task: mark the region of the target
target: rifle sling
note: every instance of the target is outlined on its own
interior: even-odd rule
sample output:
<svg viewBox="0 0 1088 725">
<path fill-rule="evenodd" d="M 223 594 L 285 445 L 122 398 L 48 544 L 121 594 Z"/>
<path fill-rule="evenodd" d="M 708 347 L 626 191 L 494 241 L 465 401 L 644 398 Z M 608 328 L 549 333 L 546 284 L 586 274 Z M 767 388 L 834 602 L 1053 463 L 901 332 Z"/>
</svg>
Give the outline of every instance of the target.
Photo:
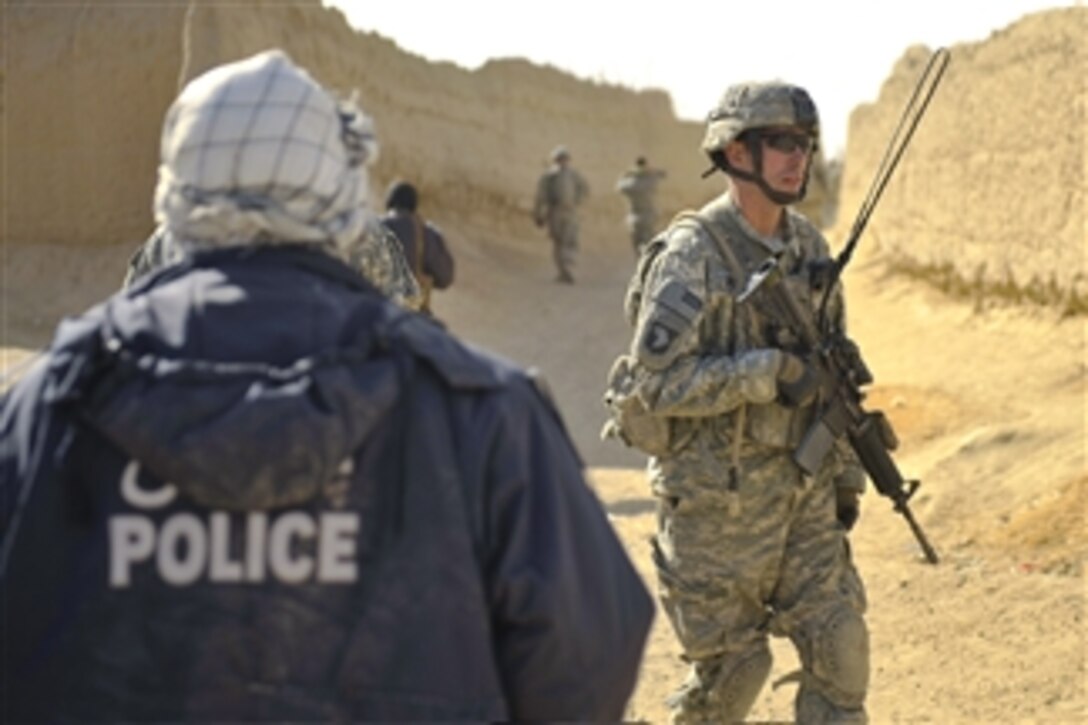
<svg viewBox="0 0 1088 725">
<path fill-rule="evenodd" d="M 430 305 L 431 285 L 424 271 L 425 241 L 425 230 L 424 225 L 418 213 L 414 211 L 411 215 L 413 226 L 415 244 L 414 249 L 414 272 L 422 294 L 421 311 L 430 312 Z"/>
</svg>

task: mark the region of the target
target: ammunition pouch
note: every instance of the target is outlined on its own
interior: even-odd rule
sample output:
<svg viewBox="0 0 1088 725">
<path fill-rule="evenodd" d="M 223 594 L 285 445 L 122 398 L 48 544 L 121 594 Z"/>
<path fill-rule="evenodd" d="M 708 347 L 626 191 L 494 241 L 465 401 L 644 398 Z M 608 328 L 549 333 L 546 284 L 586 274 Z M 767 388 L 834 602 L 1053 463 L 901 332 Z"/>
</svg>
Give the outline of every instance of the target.
<svg viewBox="0 0 1088 725">
<path fill-rule="evenodd" d="M 774 403 L 760 405 L 748 403 L 746 407 L 741 452 L 742 457 L 775 452 L 784 453 L 792 450 L 798 445 L 814 417 L 814 409 L 810 406 L 802 408 L 790 408 Z M 691 419 L 693 425 L 697 425 L 715 438 L 721 449 L 726 450 L 733 447 L 737 412 L 732 412 L 706 419 Z"/>
<path fill-rule="evenodd" d="M 729 442 L 734 434 L 735 412 L 711 418 L 673 418 L 652 413 L 639 395 L 638 362 L 630 355 L 621 355 L 616 359 L 609 374 L 603 402 L 609 416 L 601 433 L 602 439 L 615 438 L 652 456 L 666 456 L 679 451 L 689 444 L 703 428 L 723 442 Z M 815 407 L 790 408 L 773 402 L 760 405 L 748 404 L 744 428 L 744 444 L 760 450 L 793 450 L 799 445 L 815 417 Z"/>
<path fill-rule="evenodd" d="M 797 407 L 788 407 L 775 402 L 765 404 L 748 406 L 746 430 L 746 435 L 752 442 L 774 449 L 792 450 L 797 447 L 814 419 L 815 409 L 812 405 Z"/>
<path fill-rule="evenodd" d="M 656 415 L 649 411 L 638 392 L 637 360 L 629 355 L 621 355 L 615 361 L 609 373 L 603 403 L 608 412 L 609 418 L 601 432 L 601 439 L 617 438 L 626 444 L 653 456 L 664 456 L 673 449 L 672 421 L 668 418 Z"/>
</svg>

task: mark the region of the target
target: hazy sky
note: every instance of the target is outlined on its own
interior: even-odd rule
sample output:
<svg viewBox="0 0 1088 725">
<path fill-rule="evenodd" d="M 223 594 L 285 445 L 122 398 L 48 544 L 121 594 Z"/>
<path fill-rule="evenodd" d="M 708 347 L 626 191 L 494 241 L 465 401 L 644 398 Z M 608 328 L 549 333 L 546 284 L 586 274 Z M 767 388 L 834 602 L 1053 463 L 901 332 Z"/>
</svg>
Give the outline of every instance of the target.
<svg viewBox="0 0 1088 725">
<path fill-rule="evenodd" d="M 919 42 L 932 48 L 982 40 L 1023 16 L 1044 9 L 1082 4 L 1080 0 L 790 0 L 738 2 L 727 0 L 665 0 L 653 3 L 630 0 L 538 0 L 532 3 L 515 0 L 323 0 L 340 8 L 353 26 L 393 39 L 400 47 L 433 60 L 449 60 L 472 70 L 490 58 L 523 57 L 536 63 L 553 65 L 579 76 L 638 88 L 655 87 L 669 91 L 679 117 L 701 121 L 727 85 L 742 80 L 780 78 L 806 87 L 813 94 L 822 118 L 824 143 L 833 155 L 844 147 L 849 113 L 856 104 L 874 100 L 893 66 L 908 47 Z"/>
</svg>

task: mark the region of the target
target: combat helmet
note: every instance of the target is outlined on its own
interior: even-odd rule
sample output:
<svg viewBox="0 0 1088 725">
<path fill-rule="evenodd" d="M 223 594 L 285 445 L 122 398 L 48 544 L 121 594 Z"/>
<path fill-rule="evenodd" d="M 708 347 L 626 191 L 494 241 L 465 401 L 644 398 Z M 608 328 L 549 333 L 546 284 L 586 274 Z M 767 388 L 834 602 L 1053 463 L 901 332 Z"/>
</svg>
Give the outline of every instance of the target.
<svg viewBox="0 0 1088 725">
<path fill-rule="evenodd" d="M 816 140 L 819 136 L 819 122 L 816 107 L 810 96 L 803 88 L 779 81 L 739 83 L 728 88 L 719 102 L 708 115 L 707 128 L 701 147 L 715 165 L 707 174 L 716 169 L 757 183 L 772 200 L 782 204 L 795 203 L 803 198 L 807 187 L 808 175 L 798 194 L 788 194 L 772 189 L 762 177 L 762 149 L 758 139 L 750 135 L 744 139 L 745 132 L 754 129 L 779 126 L 794 126 L 802 128 Z M 738 138 L 746 142 L 755 162 L 755 174 L 742 171 L 729 165 L 724 153 L 725 145 Z"/>
</svg>

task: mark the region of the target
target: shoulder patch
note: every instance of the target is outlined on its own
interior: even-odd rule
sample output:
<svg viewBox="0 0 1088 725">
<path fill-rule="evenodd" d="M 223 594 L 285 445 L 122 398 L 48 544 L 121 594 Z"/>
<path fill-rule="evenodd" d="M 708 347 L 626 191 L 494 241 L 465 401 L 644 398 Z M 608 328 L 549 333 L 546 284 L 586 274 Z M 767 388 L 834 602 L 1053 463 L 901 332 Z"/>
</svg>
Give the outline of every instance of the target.
<svg viewBox="0 0 1088 725">
<path fill-rule="evenodd" d="M 699 316 L 704 307 L 704 302 L 699 296 L 678 280 L 670 280 L 649 300 L 650 308 L 644 321 L 638 342 L 639 358 L 652 369 L 665 364 L 674 356 L 673 350 L 682 339 L 686 338 L 695 327 Z"/>
<path fill-rule="evenodd" d="M 688 288 L 678 281 L 669 281 L 656 296 L 657 302 L 686 321 L 690 323 L 703 308 L 703 302 L 701 298 L 692 292 Z"/>
<path fill-rule="evenodd" d="M 654 320 L 647 325 L 642 345 L 647 351 L 659 356 L 664 355 L 680 335 L 681 330 L 676 329 L 663 320 Z"/>
</svg>

